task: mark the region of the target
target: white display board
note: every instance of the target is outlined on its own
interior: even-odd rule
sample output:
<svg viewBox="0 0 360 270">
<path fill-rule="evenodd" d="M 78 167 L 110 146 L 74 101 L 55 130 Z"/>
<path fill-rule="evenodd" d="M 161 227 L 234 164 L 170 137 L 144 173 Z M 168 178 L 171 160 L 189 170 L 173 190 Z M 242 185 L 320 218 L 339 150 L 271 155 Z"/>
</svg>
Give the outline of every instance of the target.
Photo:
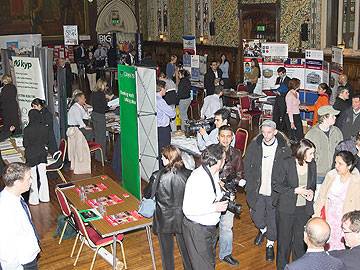
<svg viewBox="0 0 360 270">
<path fill-rule="evenodd" d="M 63 26 L 64 34 L 64 43 L 66 46 L 69 45 L 78 45 L 78 29 L 77 25 L 65 25 Z"/>
<path fill-rule="evenodd" d="M 268 90 L 278 88 L 278 86 L 275 86 L 276 80 L 278 75 L 277 74 L 277 70 L 279 67 L 283 67 L 284 65 L 283 63 L 273 62 L 263 62 L 262 67 L 262 84 L 263 90 Z"/>
<path fill-rule="evenodd" d="M 286 67 L 286 74 L 291 78 L 296 78 L 300 80 L 300 89 L 304 89 L 305 85 L 305 79 L 304 81 L 305 75 L 305 59 L 299 58 L 289 58 L 284 64 L 285 69 Z"/>
<path fill-rule="evenodd" d="M 156 73 L 155 69 L 141 67 L 137 67 L 136 72 L 136 92 L 137 100 L 138 122 L 139 155 L 141 178 L 148 181 L 152 173 L 156 170 L 158 170 L 158 165 L 159 163 L 157 159 L 158 155 L 158 143 L 156 107 Z"/>
<path fill-rule="evenodd" d="M 15 82 L 17 89 L 18 102 L 19 104 L 21 114 L 21 118 L 24 128 L 28 123 L 28 113 L 31 108 L 31 102 L 36 98 L 45 99 L 45 95 L 44 90 L 42 72 L 40 67 L 39 58 L 21 57 L 17 57 L 13 56 L 13 61 L 15 77 Z"/>
</svg>

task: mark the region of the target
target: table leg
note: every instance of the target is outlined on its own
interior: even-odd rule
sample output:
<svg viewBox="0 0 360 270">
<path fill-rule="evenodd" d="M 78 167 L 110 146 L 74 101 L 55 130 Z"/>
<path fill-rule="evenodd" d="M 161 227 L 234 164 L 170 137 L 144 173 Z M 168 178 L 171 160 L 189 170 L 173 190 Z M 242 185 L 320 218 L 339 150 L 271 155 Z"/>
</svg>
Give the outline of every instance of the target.
<svg viewBox="0 0 360 270">
<path fill-rule="evenodd" d="M 113 235 L 113 255 L 112 253 L 113 257 L 113 268 L 111 269 L 116 270 L 116 244 L 117 236 L 115 235 Z"/>
<path fill-rule="evenodd" d="M 153 247 L 152 236 L 150 226 L 146 226 L 146 231 L 149 245 L 152 261 L 153 270 L 156 270 L 155 256 Z"/>
</svg>

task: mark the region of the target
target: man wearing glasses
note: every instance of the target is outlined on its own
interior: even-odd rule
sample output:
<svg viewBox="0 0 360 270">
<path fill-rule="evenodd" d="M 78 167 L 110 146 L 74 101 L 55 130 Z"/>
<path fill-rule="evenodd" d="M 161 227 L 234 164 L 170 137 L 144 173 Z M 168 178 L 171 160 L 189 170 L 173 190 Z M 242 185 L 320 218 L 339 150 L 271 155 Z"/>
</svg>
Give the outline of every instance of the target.
<svg viewBox="0 0 360 270">
<path fill-rule="evenodd" d="M 352 270 L 359 269 L 360 265 L 360 210 L 355 210 L 357 211 L 352 211 L 345 214 L 342 219 L 342 228 L 344 235 L 345 243 L 350 249 L 339 250 L 335 250 L 330 253 L 331 255 L 340 259 L 345 265 L 348 270 Z"/>
</svg>

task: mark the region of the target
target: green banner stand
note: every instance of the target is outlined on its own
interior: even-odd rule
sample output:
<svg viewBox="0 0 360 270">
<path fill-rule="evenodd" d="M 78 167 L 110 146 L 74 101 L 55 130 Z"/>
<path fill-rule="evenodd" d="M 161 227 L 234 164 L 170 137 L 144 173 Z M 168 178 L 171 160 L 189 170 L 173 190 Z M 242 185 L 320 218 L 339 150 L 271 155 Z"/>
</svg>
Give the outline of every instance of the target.
<svg viewBox="0 0 360 270">
<path fill-rule="evenodd" d="M 123 186 L 126 190 L 139 199 L 141 198 L 141 183 L 139 163 L 138 127 L 137 110 L 136 83 L 136 68 L 132 66 L 118 65 L 119 98 L 120 106 L 121 148 L 122 178 Z"/>
</svg>

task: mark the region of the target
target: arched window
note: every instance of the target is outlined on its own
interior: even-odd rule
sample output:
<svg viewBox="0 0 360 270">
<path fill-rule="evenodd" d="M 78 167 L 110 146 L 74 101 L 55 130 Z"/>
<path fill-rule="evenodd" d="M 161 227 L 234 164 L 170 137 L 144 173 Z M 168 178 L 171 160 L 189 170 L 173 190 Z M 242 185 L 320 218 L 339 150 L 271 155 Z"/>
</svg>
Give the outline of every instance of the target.
<svg viewBox="0 0 360 270">
<path fill-rule="evenodd" d="M 162 33 L 162 35 L 167 36 L 169 35 L 169 23 L 168 4 L 168 0 L 157 0 L 157 30 L 159 37 Z"/>
<path fill-rule="evenodd" d="M 195 21 L 194 19 L 195 25 L 195 35 L 198 37 L 202 36 L 207 37 L 211 36 L 210 35 L 210 22 L 212 18 L 211 7 L 211 0 L 195 0 L 195 4 L 194 6 L 195 10 L 194 15 L 195 13 Z"/>
</svg>

